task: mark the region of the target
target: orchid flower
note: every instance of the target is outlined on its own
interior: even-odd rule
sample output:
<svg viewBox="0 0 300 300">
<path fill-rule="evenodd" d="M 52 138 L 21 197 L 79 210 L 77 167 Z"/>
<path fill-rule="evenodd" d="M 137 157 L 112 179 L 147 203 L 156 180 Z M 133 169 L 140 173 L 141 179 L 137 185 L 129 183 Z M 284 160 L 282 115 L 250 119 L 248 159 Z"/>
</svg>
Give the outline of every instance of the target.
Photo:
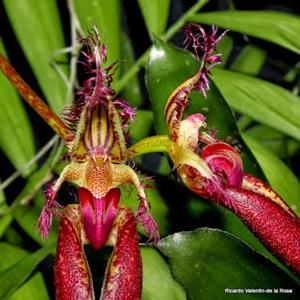
<svg viewBox="0 0 300 300">
<path fill-rule="evenodd" d="M 239 217 L 265 246 L 268 249 L 294 271 L 300 274 L 300 220 L 282 198 L 265 183 L 259 179 L 244 173 L 242 160 L 237 150 L 228 144 L 217 139 L 215 133 L 209 129 L 202 114 L 198 113 L 189 116 L 183 120 L 184 111 L 188 104 L 190 93 L 194 90 L 199 91 L 205 98 L 209 88 L 208 76 L 215 65 L 221 63 L 220 54 L 216 53 L 216 47 L 226 32 L 219 35 L 216 27 L 212 27 L 211 33 L 207 33 L 200 24 L 188 24 L 184 30 L 186 36 L 185 45 L 193 48 L 199 61 L 202 53 L 199 71 L 176 88 L 170 95 L 165 105 L 164 114 L 165 121 L 168 127 L 169 136 L 159 136 L 147 138 L 132 146 L 129 150 L 132 156 L 154 151 L 163 151 L 168 153 L 181 179 L 189 189 L 199 196 L 215 202 L 229 209 Z"/>
<path fill-rule="evenodd" d="M 150 240 L 158 241 L 159 235 L 156 223 L 151 216 L 143 185 L 134 170 L 126 164 L 127 156 L 125 140 L 128 125 L 133 119 L 135 112 L 123 99 L 113 100 L 115 93 L 111 87 L 114 65 L 104 67 L 106 60 L 106 46 L 101 44 L 98 31 L 94 28 L 94 32 L 85 39 L 82 55 L 85 59 L 82 63 L 87 70 L 88 78 L 79 92 L 75 103 L 63 110 L 61 118 L 54 114 L 50 109 L 30 88 L 4 58 L 0 55 L 0 67 L 27 102 L 33 107 L 58 134 L 63 140 L 68 150 L 67 157 L 70 162 L 64 169 L 57 180 L 48 185 L 46 192 L 46 203 L 41 213 L 38 224 L 42 237 L 47 238 L 54 214 L 62 217 L 60 222 L 55 269 L 56 299 L 94 299 L 94 295 L 90 271 L 84 252 L 83 244 L 88 243 L 95 249 L 100 249 L 107 243 L 112 244 L 115 248 L 109 263 L 103 286 L 101 299 L 116 299 L 115 295 L 119 295 L 123 299 L 140 299 L 142 274 L 136 226 L 136 220 L 142 224 Z M 118 186 L 129 183 L 134 185 L 139 196 L 140 204 L 135 217 L 129 209 L 119 207 L 120 192 Z M 74 184 L 78 187 L 79 205 L 69 205 L 64 209 L 56 200 L 56 195 L 64 181 Z"/>
</svg>

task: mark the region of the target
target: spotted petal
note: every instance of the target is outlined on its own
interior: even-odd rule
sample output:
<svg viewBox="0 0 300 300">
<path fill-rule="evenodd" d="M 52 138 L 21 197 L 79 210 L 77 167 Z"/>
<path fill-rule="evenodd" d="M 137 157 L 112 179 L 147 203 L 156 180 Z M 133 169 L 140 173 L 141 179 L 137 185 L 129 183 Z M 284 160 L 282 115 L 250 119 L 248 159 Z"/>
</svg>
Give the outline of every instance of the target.
<svg viewBox="0 0 300 300">
<path fill-rule="evenodd" d="M 54 270 L 56 299 L 63 300 L 94 300 L 94 293 L 91 274 L 84 251 L 85 238 L 82 229 L 79 205 L 69 205 L 65 210 L 60 223 L 58 236 L 57 249 Z"/>
</svg>

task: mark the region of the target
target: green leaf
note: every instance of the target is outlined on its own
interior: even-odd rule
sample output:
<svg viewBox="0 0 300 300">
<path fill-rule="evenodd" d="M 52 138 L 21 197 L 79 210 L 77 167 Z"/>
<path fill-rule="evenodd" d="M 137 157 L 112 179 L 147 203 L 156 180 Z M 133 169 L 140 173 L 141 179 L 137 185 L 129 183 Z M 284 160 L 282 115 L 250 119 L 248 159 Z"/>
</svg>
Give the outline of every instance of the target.
<svg viewBox="0 0 300 300">
<path fill-rule="evenodd" d="M 1 110 L 0 119 L 1 128 L 0 133 L 0 145 L 1 149 L 5 154 L 16 169 L 18 169 L 25 165 L 34 155 L 35 149 L 31 125 L 28 118 L 22 103 L 15 90 L 5 76 L 0 71 L 0 112 Z M 1 53 L 5 54 L 5 49 L 0 39 L 0 49 Z M 28 171 L 23 174 L 28 175 Z"/>
<path fill-rule="evenodd" d="M 152 35 L 157 36 L 161 35 L 165 31 L 168 19 L 169 13 L 170 4 L 170 0 L 138 0 L 138 3 L 140 7 L 150 38 L 154 37 Z"/>
<path fill-rule="evenodd" d="M 246 143 L 256 158 L 262 169 L 268 181 L 273 189 L 283 197 L 283 198 L 300 217 L 300 184 L 298 179 L 288 167 L 275 155 L 271 152 L 266 149 L 261 145 L 254 139 L 250 137 L 246 134 L 242 134 L 243 138 Z"/>
<path fill-rule="evenodd" d="M 42 276 L 41 273 L 36 273 L 11 296 L 8 300 L 18 300 L 31 299 L 48 300 L 49 298 L 47 291 L 47 289 Z M 22 259 L 27 255 L 26 251 L 20 248 L 12 246 L 6 243 L 0 243 L 0 251 L 1 255 L 0 262 L 0 272 L 8 268 Z"/>
<path fill-rule="evenodd" d="M 138 78 L 137 76 L 132 76 L 132 77 L 127 83 L 125 87 L 123 88 L 122 93 L 124 97 L 128 103 L 134 106 L 138 107 L 142 105 L 143 99 L 140 88 Z M 130 40 L 124 31 L 123 33 L 122 31 L 122 35 L 121 54 L 122 58 L 121 59 L 121 70 L 122 76 L 131 68 L 134 63 L 135 59 L 134 58 L 134 53 L 131 44 Z"/>
<path fill-rule="evenodd" d="M 3 0 L 4 6 L 14 31 L 28 61 L 47 100 L 50 105 L 56 112 L 60 112 L 64 105 L 66 94 L 66 87 L 62 80 L 50 64 L 50 60 L 53 58 L 54 52 L 65 47 L 63 34 L 57 6 L 54 0 L 47 1 L 25 0 L 27 1 L 11 0 Z M 66 62 L 66 55 L 58 56 L 59 61 Z M 65 66 L 64 71 L 68 70 Z M 18 70 L 18 66 L 14 67 Z"/>
<path fill-rule="evenodd" d="M 185 292 L 184 290 L 172 277 L 168 266 L 161 255 L 156 249 L 149 247 L 141 247 L 141 252 L 143 267 L 143 281 L 142 300 L 182 300 L 186 299 Z"/>
<path fill-rule="evenodd" d="M 278 156 L 285 158 L 292 156 L 296 154 L 300 147 L 300 142 L 294 140 L 280 132 L 264 125 L 260 125 L 258 126 L 254 126 L 244 131 L 247 135 L 257 140 L 263 147 L 272 152 Z"/>
<path fill-rule="evenodd" d="M 296 283 L 286 274 L 275 265 L 265 258 L 254 251 L 241 241 L 230 234 L 216 229 L 203 228 L 190 232 L 177 233 L 163 239 L 159 242 L 158 247 L 169 259 L 170 268 L 175 279 L 186 289 L 188 298 L 192 300 L 205 299 L 232 299 L 234 295 L 234 299 L 253 299 L 253 294 L 247 294 L 246 289 L 261 289 L 286 288 L 293 289 L 293 293 L 288 295 L 290 299 L 297 299 L 299 296 Z M 261 294 L 255 293 L 255 299 L 269 299 L 276 295 L 264 293 Z M 244 293 L 226 294 L 225 289 L 240 288 Z"/>
<path fill-rule="evenodd" d="M 231 70 L 255 76 L 259 73 L 263 65 L 266 58 L 266 51 L 258 47 L 251 44 L 250 44 L 246 46 L 245 46 L 234 62 L 231 66 L 230 68 Z"/>
<path fill-rule="evenodd" d="M 217 50 L 219 51 L 217 52 L 222 54 L 221 58 L 223 63 L 218 65 L 216 67 L 223 68 L 230 56 L 231 52 L 233 48 L 233 39 L 231 36 L 227 35 L 225 35 L 218 46 Z"/>
<path fill-rule="evenodd" d="M 82 29 L 86 32 L 92 28 L 92 26 L 97 26 L 102 38 L 102 40 L 108 47 L 108 64 L 110 64 L 120 60 L 121 52 L 121 35 L 120 12 L 120 1 L 118 0 L 103 1 L 93 0 L 74 0 L 75 9 L 81 25 Z M 117 69 L 116 75 L 120 72 Z M 113 76 L 116 78 L 117 76 Z"/>
<path fill-rule="evenodd" d="M 9 215 L 1 216 L 0 219 L 0 238 L 2 238 L 2 237 L 5 233 L 7 229 L 8 229 L 10 225 L 13 220 L 13 218 L 11 214 L 7 214 Z"/>
<path fill-rule="evenodd" d="M 236 110 L 260 122 L 276 129 L 300 141 L 300 102 L 299 98 L 288 91 L 276 85 L 260 79 L 226 70 L 214 69 L 213 74 L 213 81 L 229 105 Z"/>
<path fill-rule="evenodd" d="M 0 299 L 6 299 L 14 293 L 26 280 L 31 274 L 37 266 L 49 253 L 49 249 L 45 248 L 42 248 L 35 252 L 31 254 L 21 254 L 22 251 L 17 253 L 17 259 L 14 254 L 11 246 L 9 246 L 1 244 L 1 258 L 5 257 L 4 256 L 4 249 L 8 254 L 6 255 L 14 255 L 13 262 L 14 263 L 10 263 L 8 267 L 4 267 L 0 272 L 1 283 L 0 290 Z M 2 260 L 6 262 L 6 259 Z"/>
<path fill-rule="evenodd" d="M 190 77 L 198 71 L 199 64 L 195 62 L 195 59 L 191 53 L 174 47 L 169 44 L 159 40 L 155 40 L 155 42 L 149 53 L 149 58 L 146 67 L 146 84 L 152 108 L 154 115 L 155 127 L 157 134 L 167 134 L 168 132 L 164 119 L 164 106 L 171 92 L 184 81 Z"/>
<path fill-rule="evenodd" d="M 24 284 L 10 297 L 9 296 L 9 300 L 18 300 L 31 299 L 46 300 L 50 300 L 45 283 L 43 277 L 41 273 L 38 273 L 34 275 Z"/>
<path fill-rule="evenodd" d="M 286 13 L 271 11 L 221 11 L 219 12 L 200 13 L 189 18 L 188 21 L 204 24 L 211 24 L 255 37 L 274 43 L 297 53 L 300 54 L 300 42 L 299 38 L 300 32 L 300 18 Z"/>
</svg>

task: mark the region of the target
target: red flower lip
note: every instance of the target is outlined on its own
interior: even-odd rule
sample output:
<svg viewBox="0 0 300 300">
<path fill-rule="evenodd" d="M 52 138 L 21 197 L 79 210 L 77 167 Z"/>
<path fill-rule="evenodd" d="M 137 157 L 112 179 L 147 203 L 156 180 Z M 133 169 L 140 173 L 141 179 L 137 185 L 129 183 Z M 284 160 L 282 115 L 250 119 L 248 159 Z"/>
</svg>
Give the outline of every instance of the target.
<svg viewBox="0 0 300 300">
<path fill-rule="evenodd" d="M 120 196 L 120 190 L 115 188 L 110 190 L 104 197 L 100 198 L 94 197 L 90 191 L 84 188 L 78 188 L 83 225 L 89 242 L 93 248 L 98 249 L 102 248 L 105 244 L 111 231 L 115 217 L 117 213 Z"/>
</svg>

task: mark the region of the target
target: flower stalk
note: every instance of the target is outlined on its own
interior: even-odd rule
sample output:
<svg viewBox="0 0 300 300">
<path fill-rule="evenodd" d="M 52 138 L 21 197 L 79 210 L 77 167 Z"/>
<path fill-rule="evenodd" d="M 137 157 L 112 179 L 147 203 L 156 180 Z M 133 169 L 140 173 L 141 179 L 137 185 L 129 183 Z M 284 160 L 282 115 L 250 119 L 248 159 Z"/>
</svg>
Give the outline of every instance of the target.
<svg viewBox="0 0 300 300">
<path fill-rule="evenodd" d="M 63 141 L 67 142 L 72 138 L 72 134 L 65 124 L 62 119 L 53 112 L 49 107 L 29 86 L 11 65 L 4 57 L 0 52 L 0 69 L 6 76 L 17 90 L 22 97 L 44 120 L 59 136 Z"/>
</svg>

